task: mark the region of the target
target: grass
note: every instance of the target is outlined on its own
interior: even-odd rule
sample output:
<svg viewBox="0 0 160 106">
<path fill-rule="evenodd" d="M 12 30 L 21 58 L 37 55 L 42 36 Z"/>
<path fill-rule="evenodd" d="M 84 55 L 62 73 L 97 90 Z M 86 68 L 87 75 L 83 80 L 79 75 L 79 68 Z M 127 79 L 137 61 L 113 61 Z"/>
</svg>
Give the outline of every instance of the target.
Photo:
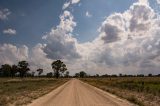
<svg viewBox="0 0 160 106">
<path fill-rule="evenodd" d="M 118 96 L 126 99 L 132 102 L 141 106 L 158 106 L 159 103 L 160 105 L 160 77 L 119 77 L 115 78 L 90 78 L 80 79 L 92 85 L 107 91 L 113 94 L 118 95 Z"/>
<path fill-rule="evenodd" d="M 29 103 L 34 99 L 35 99 L 51 91 L 54 89 L 69 80 L 67 79 L 62 79 L 44 78 L 26 78 L 22 79 L 16 78 L 15 79 L 9 78 L 11 79 L 5 78 L 0 78 L 0 106 L 6 106 L 11 104 L 18 105 L 16 106 L 21 105 Z"/>
</svg>

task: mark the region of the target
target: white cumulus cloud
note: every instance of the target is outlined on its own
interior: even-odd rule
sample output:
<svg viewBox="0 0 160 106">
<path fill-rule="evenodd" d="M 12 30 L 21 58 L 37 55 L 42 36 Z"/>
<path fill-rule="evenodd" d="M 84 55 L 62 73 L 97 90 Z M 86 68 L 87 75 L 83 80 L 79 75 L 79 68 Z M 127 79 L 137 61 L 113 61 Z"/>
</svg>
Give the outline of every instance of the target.
<svg viewBox="0 0 160 106">
<path fill-rule="evenodd" d="M 76 4 L 80 2 L 80 0 L 71 0 L 69 1 L 64 3 L 63 7 L 61 8 L 64 10 L 71 6 L 71 5 Z"/>
<path fill-rule="evenodd" d="M 71 0 L 72 5 L 73 4 L 76 4 L 80 2 L 80 0 Z"/>
<path fill-rule="evenodd" d="M 2 44 L 4 45 L 0 45 L 0 64 L 7 64 L 5 63 L 10 64 L 15 64 L 19 61 L 23 60 L 27 60 L 28 58 L 28 47 L 24 45 L 20 47 L 19 48 L 11 44 Z"/>
<path fill-rule="evenodd" d="M 90 17 L 88 18 L 92 17 L 92 14 L 87 11 L 85 15 L 87 16 L 85 17 Z"/>
<path fill-rule="evenodd" d="M 91 60 L 97 63 L 97 64 L 101 63 L 107 65 L 106 69 L 108 70 L 112 70 L 116 68 L 117 66 L 117 71 L 119 72 L 124 71 L 124 73 L 147 73 L 151 72 L 154 73 L 158 73 L 158 67 L 159 69 L 158 60 L 160 52 L 159 43 L 160 35 L 159 37 L 160 29 L 160 23 L 159 25 L 160 20 L 157 18 L 156 14 L 152 8 L 148 5 L 138 2 L 139 3 L 134 3 L 129 9 L 122 13 L 115 13 L 106 18 L 106 20 L 104 21 L 99 29 L 100 34 L 99 35 L 93 42 L 90 42 L 90 47 L 85 49 L 89 49 L 91 50 L 88 58 L 93 59 Z M 147 71 L 147 67 L 151 67 L 148 69 Z M 131 71 L 134 70 L 136 71 Z"/>
<path fill-rule="evenodd" d="M 63 10 L 69 7 L 70 6 L 70 2 L 66 2 L 66 4 L 65 2 L 62 8 Z"/>
<path fill-rule="evenodd" d="M 30 53 L 29 62 L 31 66 L 30 66 L 32 70 L 37 70 L 35 69 L 41 68 L 45 70 L 44 74 L 45 73 L 52 71 L 51 66 L 52 60 L 47 58 L 46 56 L 46 52 L 45 54 L 43 50 L 44 49 L 46 45 L 44 44 L 39 44 L 41 43 L 38 44 L 34 47 L 31 49 Z"/>
<path fill-rule="evenodd" d="M 16 35 L 16 30 L 14 29 L 8 28 L 10 29 L 7 29 L 3 30 L 4 35 L 5 34 L 12 35 Z"/>
<path fill-rule="evenodd" d="M 46 36 L 45 34 L 46 46 L 44 49 L 44 52 L 48 55 L 46 56 L 52 59 L 63 59 L 67 58 L 69 59 L 74 58 L 78 58 L 79 56 L 79 54 L 77 52 L 77 46 L 76 48 L 77 41 L 76 39 L 72 37 L 72 32 L 75 26 L 76 26 L 76 22 L 74 22 L 74 18 L 70 12 L 68 11 L 64 11 L 64 12 L 60 17 L 60 21 L 61 19 L 59 26 L 58 24 L 57 28 L 53 28 L 52 27 L 51 32 L 49 32 Z"/>
<path fill-rule="evenodd" d="M 160 0 L 157 0 L 157 3 L 160 4 Z"/>
<path fill-rule="evenodd" d="M 4 8 L 6 9 L 1 9 L 0 12 L 0 20 L 4 20 L 8 19 L 8 16 L 12 13 L 8 10 L 10 9 Z"/>
<path fill-rule="evenodd" d="M 130 74 L 145 73 L 145 74 L 150 73 L 158 73 L 159 66 L 158 63 L 160 56 L 160 48 L 159 44 L 160 39 L 159 35 L 160 31 L 160 21 L 157 16 L 153 9 L 148 5 L 148 1 L 141 0 L 137 2 L 130 6 L 130 8 L 122 13 L 114 13 L 107 17 L 102 24 L 99 29 L 99 35 L 93 41 L 84 43 L 79 43 L 76 38 L 72 37 L 72 33 L 76 24 L 73 20 L 74 18 L 69 11 L 64 12 L 60 17 L 61 21 L 57 28 L 53 28 L 49 34 L 45 36 L 47 43 L 46 47 L 42 50 L 46 53 L 48 59 L 64 59 L 68 66 L 70 70 L 84 70 L 92 74 L 97 73 L 107 73 L 111 74 L 116 73 L 126 73 Z"/>
<path fill-rule="evenodd" d="M 148 0 L 139 0 L 139 3 L 143 4 L 147 4 L 148 5 L 149 4 Z"/>
</svg>

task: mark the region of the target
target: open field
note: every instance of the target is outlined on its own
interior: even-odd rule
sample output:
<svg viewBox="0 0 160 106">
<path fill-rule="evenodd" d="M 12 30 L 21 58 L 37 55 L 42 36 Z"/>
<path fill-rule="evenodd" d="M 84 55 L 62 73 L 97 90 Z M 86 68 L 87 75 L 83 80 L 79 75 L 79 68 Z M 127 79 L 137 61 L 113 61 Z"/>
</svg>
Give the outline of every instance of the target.
<svg viewBox="0 0 160 106">
<path fill-rule="evenodd" d="M 118 77 L 116 78 L 89 78 L 81 79 L 81 80 L 99 88 L 100 88 L 113 94 L 118 95 L 118 96 L 126 99 L 132 102 L 142 106 L 158 106 L 160 103 L 160 77 Z"/>
<path fill-rule="evenodd" d="M 67 81 L 69 80 L 67 79 L 63 79 L 45 78 L 22 78 L 24 79 L 17 78 L 11 79 L 13 78 L 0 78 L 0 106 L 5 106 L 13 104 L 14 105 L 19 105 L 26 104 L 39 97 L 50 92 L 51 91 L 61 85 Z"/>
</svg>

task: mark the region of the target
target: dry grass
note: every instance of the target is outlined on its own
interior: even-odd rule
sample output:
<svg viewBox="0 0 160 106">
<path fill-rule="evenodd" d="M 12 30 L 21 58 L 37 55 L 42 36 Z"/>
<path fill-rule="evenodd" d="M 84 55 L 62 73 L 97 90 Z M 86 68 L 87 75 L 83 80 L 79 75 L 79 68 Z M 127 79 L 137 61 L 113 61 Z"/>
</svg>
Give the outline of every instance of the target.
<svg viewBox="0 0 160 106">
<path fill-rule="evenodd" d="M 32 100 L 37 98 L 53 90 L 54 89 L 69 80 L 67 79 L 59 79 L 45 78 L 27 78 L 21 79 L 17 78 L 15 79 L 1 78 L 0 81 L 0 106 L 15 105 L 17 106 L 26 104 L 31 102 Z"/>
<path fill-rule="evenodd" d="M 126 99 L 132 102 L 141 106 L 159 106 L 160 102 L 160 78 L 156 77 L 123 77 L 119 78 L 92 78 L 80 79 L 92 85 L 102 89 L 118 96 Z"/>
</svg>

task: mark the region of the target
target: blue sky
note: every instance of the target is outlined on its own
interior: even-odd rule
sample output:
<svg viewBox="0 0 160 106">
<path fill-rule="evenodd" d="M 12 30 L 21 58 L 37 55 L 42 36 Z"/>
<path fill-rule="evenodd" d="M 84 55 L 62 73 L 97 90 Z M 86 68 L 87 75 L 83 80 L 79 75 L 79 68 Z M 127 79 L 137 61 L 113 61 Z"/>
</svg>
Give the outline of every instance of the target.
<svg viewBox="0 0 160 106">
<path fill-rule="evenodd" d="M 102 74 L 106 73 L 111 74 L 125 73 L 123 74 L 135 74 L 139 73 L 146 74 L 151 73 L 155 74 L 159 73 L 160 65 L 159 67 L 160 53 L 160 0 L 0 0 L 0 64 L 15 64 L 21 60 L 27 60 L 31 64 L 30 66 L 31 70 L 36 70 L 36 68 L 44 68 L 45 72 L 48 72 L 52 70 L 50 65 L 52 61 L 59 59 L 63 60 L 67 65 L 69 71 L 73 74 L 76 72 L 84 70 L 92 75 L 97 73 Z"/>
<path fill-rule="evenodd" d="M 12 43 L 16 45 L 23 44 L 27 45 L 27 46 L 31 47 L 40 42 L 43 42 L 41 38 L 47 32 L 49 32 L 52 27 L 56 27 L 59 23 L 59 15 L 63 13 L 62 7 L 64 3 L 67 0 L 46 0 L 48 1 L 42 0 L 13 0 L 15 1 L 9 0 L 0 0 L 0 7 L 1 9 L 6 8 L 8 8 L 11 13 L 8 17 L 8 19 L 4 21 L 0 21 L 0 31 L 1 29 L 0 38 L 0 42 L 3 43 Z M 92 2 L 89 1 L 91 0 L 84 0 L 79 3 L 80 6 L 75 5 L 69 8 L 68 10 L 72 11 L 73 14 L 77 23 L 77 27 L 75 28 L 74 33 L 75 37 L 77 38 L 79 42 L 84 42 L 93 40 L 98 34 L 97 30 L 106 16 L 107 16 L 114 12 L 122 12 L 128 8 L 132 4 L 134 0 L 123 0 L 119 1 L 115 0 L 108 0 L 106 3 L 106 0 L 92 0 Z M 8 28 L 12 28 L 16 30 L 17 34 L 13 36 L 9 36 L 5 35 L 2 31 Z M 91 18 L 86 17 L 86 11 L 89 11 L 92 16 Z"/>
<path fill-rule="evenodd" d="M 41 38 L 45 33 L 46 32 L 50 31 L 51 27 L 56 26 L 59 22 L 59 16 L 62 12 L 62 10 L 63 0 L 47 0 L 47 2 L 43 0 L 13 0 L 15 1 L 9 0 L 0 0 L 0 8 L 8 8 L 11 12 L 11 14 L 6 21 L 0 21 L 0 28 L 1 32 L 0 41 L 4 43 L 24 44 L 25 44 L 29 46 L 32 46 L 39 42 L 42 42 Z M 15 36 L 7 36 L 2 33 L 2 29 L 3 30 L 7 28 L 11 28 L 16 29 L 17 33 Z"/>
</svg>

